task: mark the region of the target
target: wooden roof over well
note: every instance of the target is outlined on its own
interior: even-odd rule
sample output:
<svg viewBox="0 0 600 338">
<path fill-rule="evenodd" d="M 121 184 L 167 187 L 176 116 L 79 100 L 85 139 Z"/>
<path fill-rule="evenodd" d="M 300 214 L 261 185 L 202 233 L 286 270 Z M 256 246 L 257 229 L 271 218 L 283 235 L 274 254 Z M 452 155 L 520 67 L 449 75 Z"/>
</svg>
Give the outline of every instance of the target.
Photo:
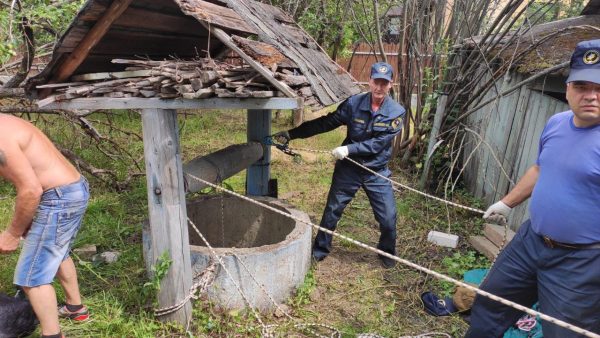
<svg viewBox="0 0 600 338">
<path fill-rule="evenodd" d="M 89 73 L 123 71 L 123 64 L 110 63 L 112 59 L 139 57 L 158 60 L 173 58 L 184 59 L 211 57 L 221 57 L 232 50 L 238 54 L 251 66 L 272 74 L 277 67 L 291 68 L 305 76 L 308 80 L 315 97 L 321 105 L 330 105 L 361 91 L 353 78 L 330 58 L 310 36 L 295 23 L 291 17 L 277 7 L 249 0 L 89 0 L 84 5 L 55 47 L 52 59 L 46 68 L 37 76 L 28 81 L 27 90 L 31 95 L 40 94 L 41 98 L 49 93 L 36 91 L 36 86 L 51 83 L 68 82 L 73 75 Z M 295 94 L 281 91 L 290 98 Z"/>
</svg>

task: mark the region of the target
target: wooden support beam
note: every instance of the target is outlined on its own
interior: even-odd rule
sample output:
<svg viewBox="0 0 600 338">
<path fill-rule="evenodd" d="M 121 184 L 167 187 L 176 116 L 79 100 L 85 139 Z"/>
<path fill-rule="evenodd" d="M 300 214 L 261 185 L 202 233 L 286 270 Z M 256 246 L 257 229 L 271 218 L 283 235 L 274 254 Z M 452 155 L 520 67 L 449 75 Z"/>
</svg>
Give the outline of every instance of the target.
<svg viewBox="0 0 600 338">
<path fill-rule="evenodd" d="M 257 62 L 243 51 L 242 49 L 238 47 L 229 35 L 220 28 L 208 25 L 204 22 L 201 22 L 208 30 L 229 48 L 234 51 L 253 68 L 257 71 L 274 86 L 288 97 L 293 98 L 297 97 L 296 93 L 288 86 L 274 78 L 273 73 L 267 69 L 261 64 Z"/>
<path fill-rule="evenodd" d="M 266 196 L 269 194 L 270 164 L 271 146 L 263 146 L 263 157 L 248 168 L 246 178 L 246 191 L 247 195 L 260 196 Z M 247 115 L 247 138 L 248 142 L 263 142 L 264 138 L 271 134 L 271 110 L 248 110 Z"/>
<path fill-rule="evenodd" d="M 192 277 L 186 205 L 178 130 L 177 115 L 175 110 L 151 109 L 143 109 L 142 114 L 142 122 L 147 184 L 151 247 L 150 262 L 155 265 L 160 256 L 166 252 L 172 262 L 166 276 L 162 281 L 158 298 L 159 308 L 175 305 L 182 301 L 189 293 L 192 282 Z M 161 320 L 178 322 L 185 327 L 192 315 L 192 307 L 189 301 L 182 308 L 170 314 L 160 317 Z"/>
<path fill-rule="evenodd" d="M 228 178 L 247 168 L 252 164 L 259 160 L 263 157 L 263 147 L 261 143 L 257 142 L 242 144 L 235 144 L 204 156 L 200 156 L 191 160 L 183 165 L 184 177 L 186 185 L 186 192 L 196 192 L 208 186 L 208 185 L 194 178 L 197 177 L 214 184 L 219 184 Z"/>
<path fill-rule="evenodd" d="M 110 28 L 113 22 L 119 18 L 121 14 L 125 11 L 133 0 L 114 0 L 108 9 L 104 12 L 102 16 L 83 38 L 77 46 L 59 67 L 49 82 L 50 83 L 62 82 L 68 79 L 81 64 Z"/>
<path fill-rule="evenodd" d="M 40 109 L 49 110 L 71 110 L 90 109 L 97 110 L 120 109 L 139 109 L 150 108 L 173 109 L 295 109 L 299 107 L 300 99 L 284 98 L 218 98 L 196 99 L 168 99 L 168 100 L 157 98 L 80 98 L 62 101 L 56 101 L 50 102 L 44 105 L 38 105 Z"/>
</svg>

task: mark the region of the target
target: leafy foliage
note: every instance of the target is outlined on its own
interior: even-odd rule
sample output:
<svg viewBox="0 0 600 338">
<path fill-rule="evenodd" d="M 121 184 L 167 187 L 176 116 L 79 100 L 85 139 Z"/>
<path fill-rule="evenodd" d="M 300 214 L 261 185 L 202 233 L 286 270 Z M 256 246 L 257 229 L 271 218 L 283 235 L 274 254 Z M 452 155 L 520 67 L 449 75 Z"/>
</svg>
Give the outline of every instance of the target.
<svg viewBox="0 0 600 338">
<path fill-rule="evenodd" d="M 310 301 L 310 295 L 313 291 L 317 285 L 315 276 L 314 272 L 314 268 L 311 268 L 307 274 L 304 281 L 302 285 L 297 289 L 295 297 L 291 300 L 291 304 L 295 307 L 299 307 L 308 304 Z"/>
<path fill-rule="evenodd" d="M 471 250 L 470 250 L 463 253 L 459 252 L 454 253 L 451 257 L 445 257 L 442 261 L 443 266 L 446 268 L 446 274 L 456 279 L 462 280 L 463 274 L 468 271 L 474 269 L 485 268 L 489 266 L 489 261 L 483 256 Z M 444 281 L 440 281 L 442 293 L 445 297 L 451 295 L 455 287 L 452 283 Z"/>
<path fill-rule="evenodd" d="M 173 262 L 169 256 L 169 254 L 166 250 L 159 258 L 154 266 L 150 267 L 153 274 L 151 280 L 143 285 L 146 290 L 150 290 L 150 292 L 156 292 L 160 291 L 160 286 L 161 282 L 167 274 L 170 267 Z"/>
<path fill-rule="evenodd" d="M 20 45 L 22 44 L 22 39 L 19 31 L 17 25 L 21 17 L 27 17 L 34 31 L 36 42 L 38 46 L 54 42 L 67 27 L 85 0 L 62 0 L 58 1 L 42 0 L 23 0 L 15 2 L 15 6 L 11 8 L 11 3 L 0 2 L 0 64 L 7 62 L 10 58 L 16 55 Z"/>
<path fill-rule="evenodd" d="M 262 1 L 279 6 L 295 17 L 299 25 L 307 31 L 333 57 L 350 55 L 352 44 L 358 41 L 365 41 L 371 44 L 375 43 L 376 36 L 375 32 L 376 26 L 374 22 L 374 6 L 378 6 L 378 11 L 380 15 L 380 21 L 383 22 L 385 14 L 391 6 L 398 5 L 397 1 L 386 0 L 378 1 L 359 1 L 337 0 L 322 1 L 312 0 L 280 0 L 278 1 Z"/>
</svg>

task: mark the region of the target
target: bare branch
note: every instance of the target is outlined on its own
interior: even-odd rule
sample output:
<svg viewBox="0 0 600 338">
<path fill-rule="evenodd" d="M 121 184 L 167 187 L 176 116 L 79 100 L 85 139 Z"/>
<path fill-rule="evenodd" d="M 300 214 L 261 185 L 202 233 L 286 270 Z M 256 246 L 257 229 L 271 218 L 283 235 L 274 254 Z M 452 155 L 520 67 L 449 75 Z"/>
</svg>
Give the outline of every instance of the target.
<svg viewBox="0 0 600 338">
<path fill-rule="evenodd" d="M 23 40 L 23 55 L 19 71 L 8 81 L 4 84 L 3 88 L 13 88 L 17 87 L 24 81 L 28 74 L 30 70 L 33 63 L 35 52 L 35 42 L 34 37 L 33 30 L 30 25 L 28 18 L 22 17 L 19 24 L 19 28 L 22 34 Z"/>
</svg>

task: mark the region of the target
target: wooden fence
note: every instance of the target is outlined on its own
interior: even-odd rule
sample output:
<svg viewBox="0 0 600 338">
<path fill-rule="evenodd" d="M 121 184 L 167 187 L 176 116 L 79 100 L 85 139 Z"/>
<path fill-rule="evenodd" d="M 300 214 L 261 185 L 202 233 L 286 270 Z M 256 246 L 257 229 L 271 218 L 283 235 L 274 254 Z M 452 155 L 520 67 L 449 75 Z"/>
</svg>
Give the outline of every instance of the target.
<svg viewBox="0 0 600 338">
<path fill-rule="evenodd" d="M 382 60 L 376 45 L 373 50 L 370 45 L 363 42 L 358 42 L 353 48 L 352 54 L 346 58 L 336 60 L 336 62 L 349 72 L 357 81 L 360 85 L 367 86 L 370 76 L 370 66 L 374 63 Z M 398 75 L 399 52 L 399 44 L 393 43 L 384 43 L 383 46 L 387 58 L 387 62 L 393 67 L 394 73 L 394 90 L 398 91 L 399 82 L 402 77 Z M 420 68 L 428 67 L 432 63 L 430 54 L 421 56 Z M 421 69 L 413 69 L 412 79 L 419 78 L 418 73 Z M 416 92 L 417 83 L 414 84 L 413 93 Z M 404 57 L 407 55 L 401 55 Z"/>
<path fill-rule="evenodd" d="M 469 116 L 467 123 L 469 129 L 466 136 L 463 150 L 464 178 L 468 189 L 477 197 L 485 201 L 488 205 L 502 198 L 514 185 L 530 166 L 534 164 L 537 158 L 539 141 L 543 128 L 549 118 L 556 113 L 569 110 L 568 104 L 543 93 L 528 86 L 524 86 L 519 89 L 483 107 Z M 509 220 L 510 226 L 515 230 L 529 215 L 527 201 L 514 209 Z M 506 81 L 502 79 L 497 82 L 498 92 L 504 91 L 526 78 L 520 74 L 512 73 L 510 79 Z M 482 102 L 495 96 L 495 90 L 490 90 Z"/>
</svg>

